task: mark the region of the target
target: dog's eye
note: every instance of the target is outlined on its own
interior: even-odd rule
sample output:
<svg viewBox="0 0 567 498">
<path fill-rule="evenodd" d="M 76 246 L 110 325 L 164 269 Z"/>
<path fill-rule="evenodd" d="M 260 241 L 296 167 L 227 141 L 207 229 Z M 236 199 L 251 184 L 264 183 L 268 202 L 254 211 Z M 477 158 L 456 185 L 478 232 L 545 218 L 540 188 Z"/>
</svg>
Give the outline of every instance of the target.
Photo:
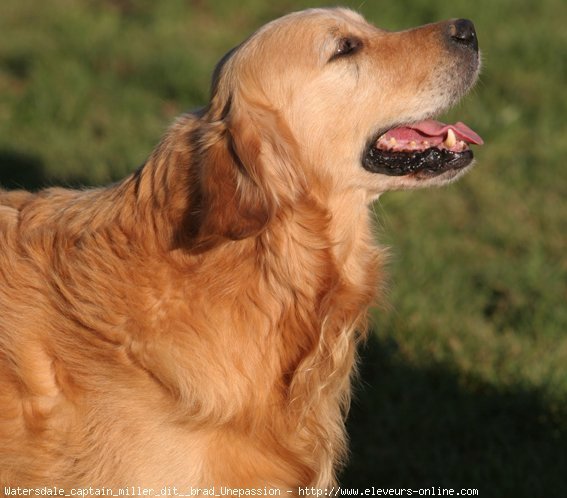
<svg viewBox="0 0 567 498">
<path fill-rule="evenodd" d="M 335 52 L 330 60 L 333 60 L 339 57 L 351 55 L 359 51 L 362 46 L 362 42 L 359 38 L 353 37 L 344 37 L 339 40 L 337 44 Z"/>
</svg>

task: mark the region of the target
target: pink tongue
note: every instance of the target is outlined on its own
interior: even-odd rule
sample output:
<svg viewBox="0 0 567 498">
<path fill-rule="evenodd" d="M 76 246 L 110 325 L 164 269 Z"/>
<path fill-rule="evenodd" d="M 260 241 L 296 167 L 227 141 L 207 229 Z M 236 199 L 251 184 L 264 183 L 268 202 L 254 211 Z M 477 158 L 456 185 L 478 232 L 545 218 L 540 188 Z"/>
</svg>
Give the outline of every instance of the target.
<svg viewBox="0 0 567 498">
<path fill-rule="evenodd" d="M 416 123 L 403 127 L 391 129 L 387 134 L 388 137 L 393 137 L 399 140 L 422 140 L 424 136 L 434 138 L 434 142 L 441 142 L 445 139 L 449 129 L 453 130 L 458 140 L 461 140 L 471 144 L 481 145 L 484 143 L 481 137 L 471 129 L 463 123 L 459 122 L 453 125 L 448 125 L 438 121 L 432 120 L 426 120 L 421 122 Z"/>
</svg>

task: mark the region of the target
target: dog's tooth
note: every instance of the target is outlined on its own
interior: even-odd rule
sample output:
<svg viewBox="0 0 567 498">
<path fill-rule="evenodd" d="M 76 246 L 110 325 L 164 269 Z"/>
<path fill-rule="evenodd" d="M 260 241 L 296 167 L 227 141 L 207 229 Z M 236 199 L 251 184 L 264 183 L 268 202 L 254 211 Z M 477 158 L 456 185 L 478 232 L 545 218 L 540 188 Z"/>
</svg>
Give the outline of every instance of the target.
<svg viewBox="0 0 567 498">
<path fill-rule="evenodd" d="M 397 141 L 395 137 L 391 137 L 389 141 L 391 146 L 393 146 L 397 145 Z"/>
<path fill-rule="evenodd" d="M 410 144 L 411 147 L 415 147 L 417 145 L 416 141 L 411 141 Z"/>
<path fill-rule="evenodd" d="M 448 129 L 447 136 L 444 142 L 443 142 L 446 147 L 450 149 L 451 148 L 456 144 L 456 138 L 455 134 L 452 129 Z"/>
<path fill-rule="evenodd" d="M 422 145 L 425 147 L 429 147 L 430 144 L 429 141 L 425 140 L 426 141 L 422 141 Z"/>
</svg>

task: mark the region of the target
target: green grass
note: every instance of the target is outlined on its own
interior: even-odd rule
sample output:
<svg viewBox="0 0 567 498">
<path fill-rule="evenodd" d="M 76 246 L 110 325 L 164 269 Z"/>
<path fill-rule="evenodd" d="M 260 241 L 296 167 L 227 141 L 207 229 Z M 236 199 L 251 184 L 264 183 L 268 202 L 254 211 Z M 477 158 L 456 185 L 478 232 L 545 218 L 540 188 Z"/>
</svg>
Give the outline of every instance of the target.
<svg viewBox="0 0 567 498">
<path fill-rule="evenodd" d="M 562 0 L 448 0 L 344 1 L 384 28 L 401 29 L 454 16 L 474 19 L 484 55 L 484 70 L 476 90 L 445 118 L 466 121 L 484 137 L 487 145 L 477 150 L 478 166 L 462 181 L 446 189 L 388 194 L 377 205 L 379 240 L 392 247 L 390 309 L 375 312 L 375 332 L 363 353 L 362 382 L 349 424 L 354 454 L 343 476 L 344 485 L 410 487 L 442 486 L 479 488 L 481 496 L 567 497 L 567 183 L 564 170 L 567 153 L 567 3 Z M 317 0 L 284 2 L 180 0 L 10 0 L 0 3 L 0 184 L 33 188 L 50 184 L 99 184 L 118 179 L 141 164 L 175 115 L 206 102 L 210 75 L 217 60 L 259 25 L 290 10 L 326 4 Z"/>
</svg>

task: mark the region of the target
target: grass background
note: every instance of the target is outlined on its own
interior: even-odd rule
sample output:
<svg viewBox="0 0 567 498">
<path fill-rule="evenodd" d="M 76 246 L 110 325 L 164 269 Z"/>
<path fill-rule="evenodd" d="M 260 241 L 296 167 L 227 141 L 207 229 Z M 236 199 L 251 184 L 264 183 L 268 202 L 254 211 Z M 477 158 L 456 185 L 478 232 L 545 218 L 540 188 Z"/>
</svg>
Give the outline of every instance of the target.
<svg viewBox="0 0 567 498">
<path fill-rule="evenodd" d="M 567 497 L 567 162 L 567 3 L 563 0 L 369 0 L 343 1 L 383 28 L 399 29 L 456 16 L 474 19 L 485 61 L 481 81 L 471 95 L 444 119 L 466 121 L 487 140 L 477 152 L 478 167 L 458 184 L 441 190 L 387 194 L 375 207 L 380 242 L 392 246 L 390 309 L 375 312 L 375 330 L 362 354 L 362 379 L 349 421 L 353 455 L 341 478 L 344 486 L 478 488 L 481 496 Z M 0 183 L 9 188 L 103 183 L 121 178 L 143 162 L 170 121 L 183 110 L 206 103 L 211 71 L 221 55 L 266 21 L 289 11 L 326 4 L 317 0 L 285 0 L 280 2 L 183 0 L 3 0 L 0 11 Z"/>
</svg>

